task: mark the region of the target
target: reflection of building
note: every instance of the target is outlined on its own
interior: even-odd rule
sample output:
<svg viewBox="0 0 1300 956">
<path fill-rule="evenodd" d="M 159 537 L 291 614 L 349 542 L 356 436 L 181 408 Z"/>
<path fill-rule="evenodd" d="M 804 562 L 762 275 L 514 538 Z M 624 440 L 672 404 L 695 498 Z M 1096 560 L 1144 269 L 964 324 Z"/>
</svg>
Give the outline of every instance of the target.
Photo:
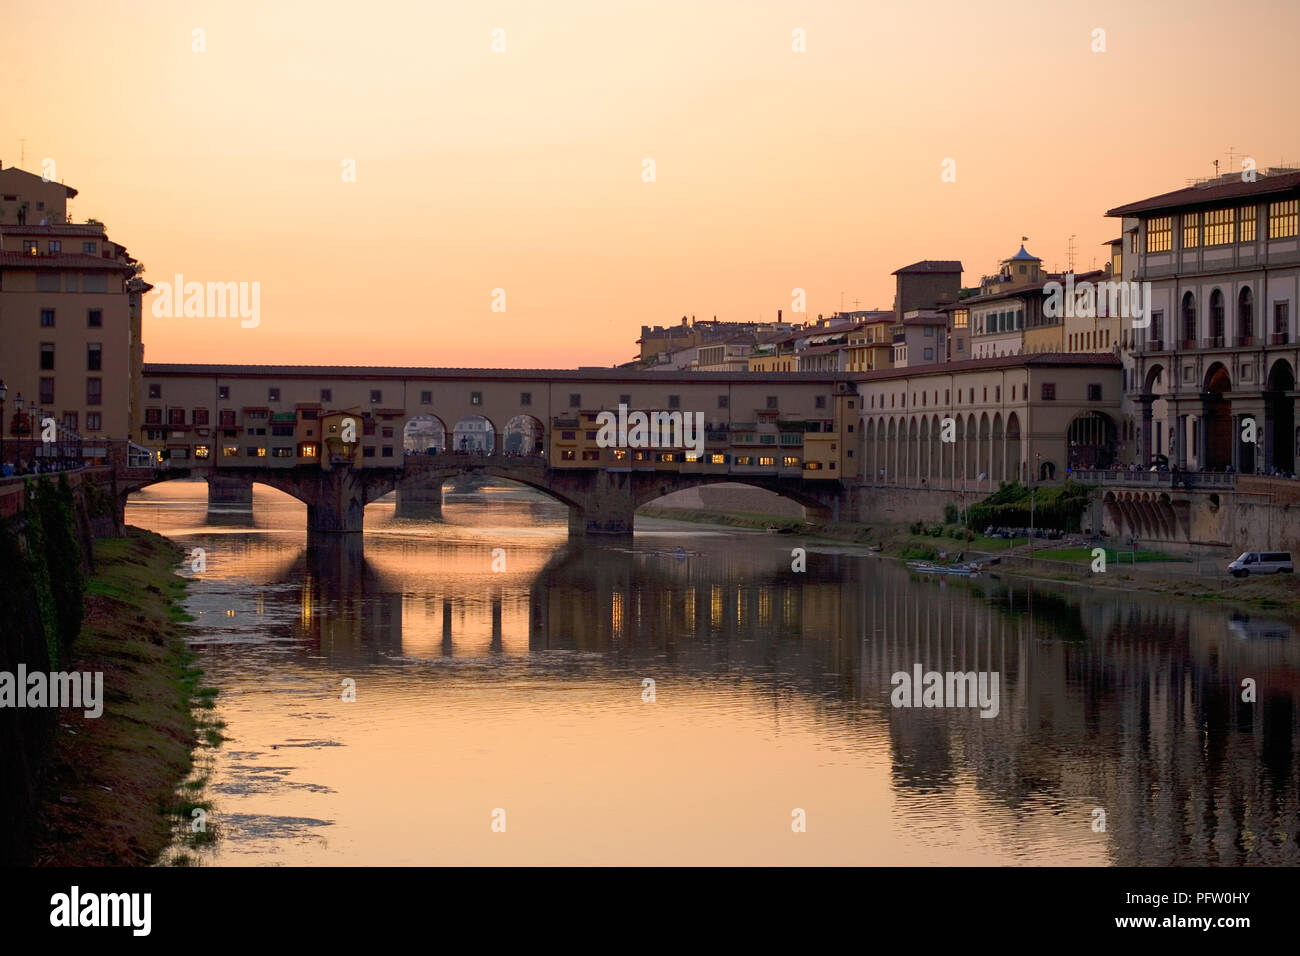
<svg viewBox="0 0 1300 956">
<path fill-rule="evenodd" d="M 121 439 L 133 437 L 138 426 L 143 348 L 141 341 L 141 299 L 150 287 L 135 276 L 138 265 L 122 246 L 109 240 L 102 222 L 71 223 L 67 218 L 67 201 L 78 194 L 75 189 L 12 167 L 0 172 L 0 373 L 9 391 L 5 411 L 15 415 L 20 392 L 26 412 L 37 410 L 82 436 Z M 5 435 L 13 436 L 12 422 L 5 422 Z"/>
<path fill-rule="evenodd" d="M 1269 170 L 1248 183 L 1237 173 L 1112 209 L 1108 215 L 1136 221 L 1130 248 L 1137 279 L 1152 283 L 1150 325 L 1134 331 L 1136 362 L 1127 390 L 1141 409 L 1140 441 L 1144 460 L 1163 453 L 1183 467 L 1250 472 L 1295 471 L 1296 431 L 1295 411 L 1297 351 L 1294 314 L 1300 301 L 1300 170 Z"/>
</svg>

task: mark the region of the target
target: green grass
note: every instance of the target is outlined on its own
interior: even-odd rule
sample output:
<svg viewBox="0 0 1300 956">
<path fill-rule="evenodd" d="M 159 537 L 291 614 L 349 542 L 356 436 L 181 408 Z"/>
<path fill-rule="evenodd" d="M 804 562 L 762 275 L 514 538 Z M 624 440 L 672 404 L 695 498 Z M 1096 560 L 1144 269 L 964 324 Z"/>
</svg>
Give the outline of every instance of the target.
<svg viewBox="0 0 1300 956">
<path fill-rule="evenodd" d="M 1158 562 L 1188 562 L 1186 556 L 1172 555 L 1157 551 L 1139 550 L 1135 554 L 1128 550 L 1105 548 L 1104 551 L 1107 565 Z M 1093 548 L 1053 548 L 1035 551 L 1033 556 L 1051 560 L 1089 562 L 1093 561 Z"/>
</svg>

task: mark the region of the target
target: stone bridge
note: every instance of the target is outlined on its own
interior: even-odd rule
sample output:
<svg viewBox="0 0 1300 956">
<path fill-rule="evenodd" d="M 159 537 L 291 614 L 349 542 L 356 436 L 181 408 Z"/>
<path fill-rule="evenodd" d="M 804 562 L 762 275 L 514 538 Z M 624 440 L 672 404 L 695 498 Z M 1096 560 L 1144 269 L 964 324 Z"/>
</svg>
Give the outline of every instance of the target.
<svg viewBox="0 0 1300 956">
<path fill-rule="evenodd" d="M 673 492 L 703 484 L 742 483 L 788 497 L 808 509 L 811 518 L 835 521 L 850 510 L 851 491 L 841 482 L 768 475 L 691 474 L 651 469 L 555 469 L 543 457 L 478 454 L 409 455 L 398 468 L 356 468 L 348 465 L 276 467 L 237 466 L 118 470 L 117 491 L 122 509 L 129 494 L 159 482 L 198 476 L 209 481 L 210 501 L 251 501 L 251 484 L 261 483 L 290 495 L 307 506 L 310 533 L 361 533 L 364 529 L 364 506 L 394 491 L 401 500 L 438 502 L 442 483 L 461 475 L 474 474 L 517 482 L 537 490 L 569 507 L 571 535 L 632 534 L 636 509 Z"/>
</svg>

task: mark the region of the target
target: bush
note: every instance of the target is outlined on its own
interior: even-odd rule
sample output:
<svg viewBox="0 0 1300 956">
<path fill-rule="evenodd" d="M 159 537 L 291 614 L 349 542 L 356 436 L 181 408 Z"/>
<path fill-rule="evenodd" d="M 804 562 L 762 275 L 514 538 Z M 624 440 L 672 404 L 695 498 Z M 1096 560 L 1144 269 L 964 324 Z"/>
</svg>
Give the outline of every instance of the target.
<svg viewBox="0 0 1300 956">
<path fill-rule="evenodd" d="M 70 649 L 81 627 L 85 586 L 82 549 L 76 534 L 76 517 L 74 500 L 66 475 L 61 475 L 57 487 L 45 477 L 37 482 L 36 501 L 44 536 L 44 558 L 48 571 L 49 585 L 54 604 L 55 624 L 61 650 L 65 652 Z"/>
<path fill-rule="evenodd" d="M 1087 486 L 1067 481 L 1063 487 L 1036 488 L 1033 492 L 1033 523 L 1035 527 L 1071 532 L 1079 530 L 1082 516 L 1088 505 L 1091 489 Z M 982 501 L 969 506 L 966 523 L 970 528 L 1003 527 L 1028 527 L 1031 522 L 1031 489 L 1017 482 L 1002 484 L 998 490 Z"/>
<path fill-rule="evenodd" d="M 944 521 L 948 524 L 957 524 L 960 520 L 960 513 L 958 507 L 953 504 L 948 504 L 944 506 Z"/>
</svg>

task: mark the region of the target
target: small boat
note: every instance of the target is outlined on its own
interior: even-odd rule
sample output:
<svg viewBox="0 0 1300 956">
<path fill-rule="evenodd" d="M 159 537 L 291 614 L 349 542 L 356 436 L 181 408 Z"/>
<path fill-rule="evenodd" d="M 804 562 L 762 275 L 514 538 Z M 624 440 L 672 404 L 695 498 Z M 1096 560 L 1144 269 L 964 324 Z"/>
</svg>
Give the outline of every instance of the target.
<svg viewBox="0 0 1300 956">
<path fill-rule="evenodd" d="M 966 576 L 978 574 L 980 570 L 979 566 L 975 564 L 965 564 L 943 565 L 927 561 L 909 561 L 906 566 L 911 570 L 921 573 L 929 573 L 947 575 L 959 575 Z"/>
</svg>

